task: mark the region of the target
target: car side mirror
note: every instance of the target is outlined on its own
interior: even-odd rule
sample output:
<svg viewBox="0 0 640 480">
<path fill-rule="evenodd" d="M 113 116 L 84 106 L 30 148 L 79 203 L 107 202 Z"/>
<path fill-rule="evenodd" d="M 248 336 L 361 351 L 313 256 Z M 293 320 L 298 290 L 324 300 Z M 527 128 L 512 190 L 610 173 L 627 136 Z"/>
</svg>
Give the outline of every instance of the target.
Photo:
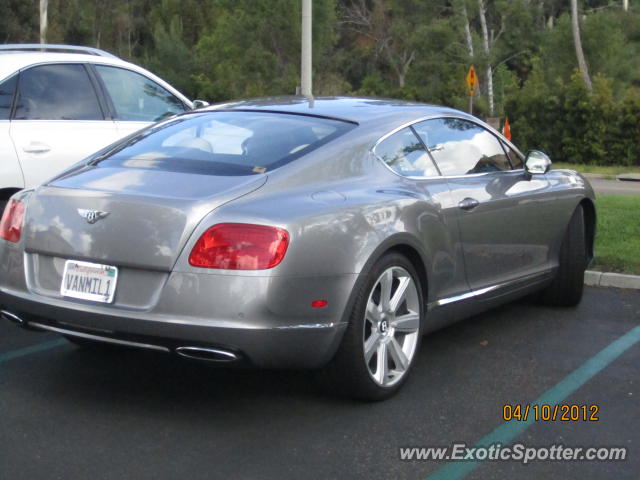
<svg viewBox="0 0 640 480">
<path fill-rule="evenodd" d="M 199 108 L 206 107 L 210 105 L 209 102 L 202 100 L 193 100 L 192 102 L 194 110 Z"/>
<path fill-rule="evenodd" d="M 525 169 L 527 173 L 532 174 L 545 174 L 550 170 L 552 163 L 549 157 L 544 153 L 540 151 L 534 150 L 528 151 L 525 161 Z"/>
</svg>

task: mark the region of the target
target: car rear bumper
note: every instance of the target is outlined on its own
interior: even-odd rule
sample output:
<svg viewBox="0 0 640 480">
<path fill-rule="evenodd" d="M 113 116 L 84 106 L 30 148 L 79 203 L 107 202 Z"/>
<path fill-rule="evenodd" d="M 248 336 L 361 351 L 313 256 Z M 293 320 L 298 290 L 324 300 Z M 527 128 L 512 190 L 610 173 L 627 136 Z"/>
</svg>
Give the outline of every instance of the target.
<svg viewBox="0 0 640 480">
<path fill-rule="evenodd" d="M 56 331 L 61 334 L 173 352 L 182 347 L 192 347 L 218 350 L 232 354 L 238 362 L 265 368 L 317 368 L 328 362 L 336 351 L 344 332 L 351 294 L 358 279 L 359 274 L 345 274 L 329 276 L 295 276 L 275 275 L 270 271 L 235 274 L 227 271 L 167 272 L 121 267 L 113 304 L 98 303 L 61 297 L 60 289 L 64 259 L 24 252 L 19 244 L 0 243 L 0 309 L 6 311 L 5 318 L 22 321 L 24 327 Z M 324 308 L 312 308 L 313 300 L 327 300 Z"/>
<path fill-rule="evenodd" d="M 112 315 L 53 305 L 49 302 L 38 302 L 26 295 L 17 295 L 0 291 L 0 307 L 3 317 L 27 328 L 38 330 L 48 330 L 67 335 L 129 346 L 146 348 L 171 353 L 180 353 L 181 349 L 184 356 L 245 364 L 265 368 L 319 368 L 330 360 L 338 347 L 346 324 L 339 320 L 319 323 L 303 323 L 295 325 L 280 325 L 272 327 L 254 328 L 239 324 L 236 328 L 211 326 L 183 321 L 163 321 L 138 315 L 134 318 L 122 314 Z M 198 350 L 223 352 L 218 355 L 212 355 L 208 358 L 199 354 Z M 193 347 L 192 355 L 185 354 L 185 347 Z"/>
<path fill-rule="evenodd" d="M 61 297 L 60 291 L 62 262 L 32 261 L 35 255 L 23 253 L 17 245 L 6 244 L 0 251 L 0 308 L 8 313 L 4 318 L 22 319 L 22 326 L 57 331 L 62 334 L 84 336 L 91 339 L 144 346 L 159 350 L 174 352 L 181 347 L 216 349 L 231 353 L 244 363 L 266 368 L 317 368 L 328 362 L 336 351 L 344 331 L 349 299 L 358 278 L 357 274 L 300 277 L 250 273 L 239 275 L 208 271 L 198 274 L 183 272 L 166 273 L 122 268 L 113 304 L 105 304 Z M 329 302 L 324 308 L 313 308 L 311 303 L 319 299 Z"/>
</svg>

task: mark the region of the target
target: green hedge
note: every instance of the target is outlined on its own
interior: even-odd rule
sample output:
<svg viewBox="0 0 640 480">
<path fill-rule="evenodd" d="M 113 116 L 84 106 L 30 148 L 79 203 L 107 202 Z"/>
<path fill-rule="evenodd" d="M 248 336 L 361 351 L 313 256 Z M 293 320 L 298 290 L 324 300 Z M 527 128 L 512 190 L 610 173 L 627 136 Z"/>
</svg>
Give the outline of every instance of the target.
<svg viewBox="0 0 640 480">
<path fill-rule="evenodd" d="M 509 118 L 514 142 L 523 150 L 539 149 L 548 153 L 554 161 L 595 165 L 640 165 L 640 94 L 637 88 L 632 87 L 623 92 L 613 92 L 609 80 L 598 75 L 593 79 L 594 89 L 590 95 L 577 71 L 567 83 L 557 80 L 552 83 L 546 83 L 541 75 L 536 75 L 535 70 L 522 88 L 512 87 L 505 106 L 505 112 Z"/>
</svg>

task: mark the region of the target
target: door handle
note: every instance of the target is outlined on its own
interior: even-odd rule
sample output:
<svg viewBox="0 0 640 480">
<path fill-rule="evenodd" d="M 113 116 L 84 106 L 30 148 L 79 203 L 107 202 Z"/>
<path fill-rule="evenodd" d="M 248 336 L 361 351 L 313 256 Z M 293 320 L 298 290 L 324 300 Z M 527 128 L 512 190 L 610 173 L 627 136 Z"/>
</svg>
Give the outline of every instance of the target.
<svg viewBox="0 0 640 480">
<path fill-rule="evenodd" d="M 24 152 L 29 153 L 44 153 L 49 152 L 51 148 L 46 144 L 39 142 L 32 142 L 28 145 L 22 148 Z"/>
<path fill-rule="evenodd" d="M 460 209 L 467 211 L 470 211 L 474 209 L 479 205 L 479 201 L 475 199 L 468 197 L 460 201 L 458 205 Z"/>
</svg>

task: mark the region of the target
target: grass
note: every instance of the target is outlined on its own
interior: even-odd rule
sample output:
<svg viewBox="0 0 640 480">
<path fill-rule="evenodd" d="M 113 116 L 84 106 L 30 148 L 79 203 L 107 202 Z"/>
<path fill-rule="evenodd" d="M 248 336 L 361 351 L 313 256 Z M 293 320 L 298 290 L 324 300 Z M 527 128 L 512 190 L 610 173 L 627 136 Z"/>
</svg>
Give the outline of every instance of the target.
<svg viewBox="0 0 640 480">
<path fill-rule="evenodd" d="M 629 173 L 640 173 L 640 167 L 634 166 L 622 166 L 618 165 L 614 166 L 599 166 L 595 165 L 573 164 L 561 162 L 553 163 L 553 168 L 560 169 L 570 169 L 575 170 L 581 173 L 589 173 L 605 175 L 611 178 L 615 178 L 617 175 Z"/>
<path fill-rule="evenodd" d="M 595 263 L 589 268 L 594 270 L 632 274 L 640 274 L 640 196 L 630 195 L 598 195 L 596 201 L 598 219 L 595 254 Z"/>
</svg>

